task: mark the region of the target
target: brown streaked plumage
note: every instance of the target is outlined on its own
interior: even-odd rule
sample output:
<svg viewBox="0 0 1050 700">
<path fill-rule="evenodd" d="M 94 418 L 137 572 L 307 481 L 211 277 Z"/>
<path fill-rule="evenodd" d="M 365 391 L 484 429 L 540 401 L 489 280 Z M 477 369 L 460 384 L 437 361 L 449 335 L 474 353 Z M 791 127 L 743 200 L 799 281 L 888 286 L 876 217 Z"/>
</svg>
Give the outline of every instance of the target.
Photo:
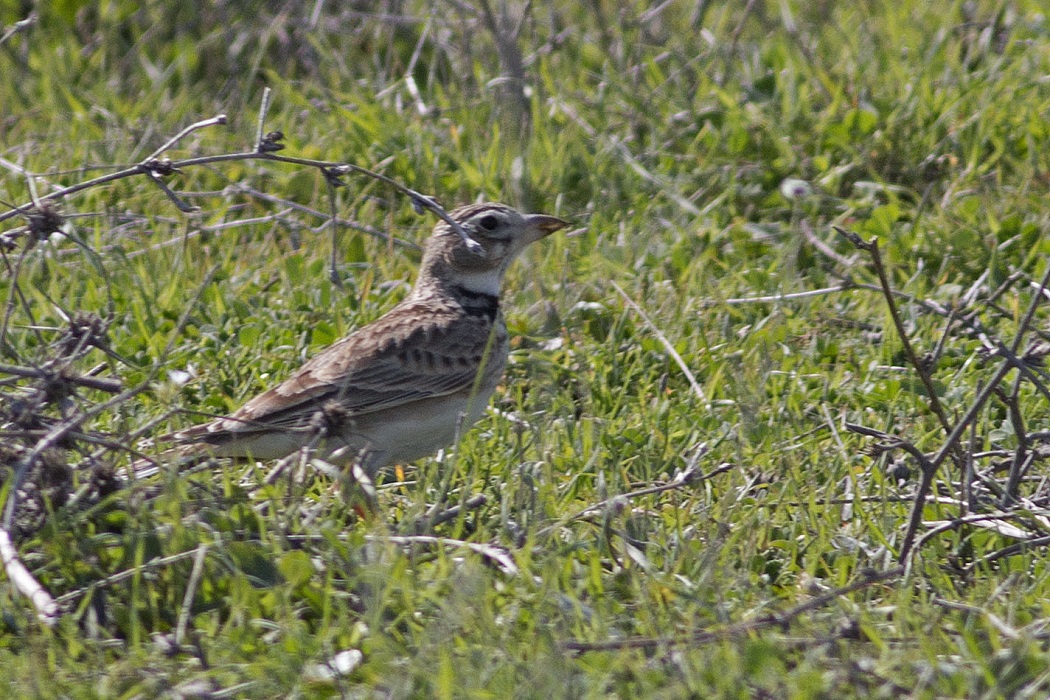
<svg viewBox="0 0 1050 700">
<path fill-rule="evenodd" d="M 439 223 L 425 245 L 421 269 L 412 293 L 385 315 L 329 346 L 279 385 L 257 396 L 229 416 L 176 433 L 174 439 L 184 444 L 179 453 L 255 459 L 278 459 L 304 447 L 315 448 L 318 455 L 342 465 L 357 459 L 370 475 L 385 465 L 414 461 L 451 444 L 458 429 L 466 430 L 480 417 L 504 371 L 508 349 L 507 332 L 499 306 L 500 283 L 508 266 L 526 246 L 568 225 L 566 221 L 547 215 L 524 215 L 505 205 L 490 203 L 460 207 L 449 214 L 483 250 L 474 254 L 446 222 Z M 139 470 L 139 477 L 156 470 Z"/>
</svg>

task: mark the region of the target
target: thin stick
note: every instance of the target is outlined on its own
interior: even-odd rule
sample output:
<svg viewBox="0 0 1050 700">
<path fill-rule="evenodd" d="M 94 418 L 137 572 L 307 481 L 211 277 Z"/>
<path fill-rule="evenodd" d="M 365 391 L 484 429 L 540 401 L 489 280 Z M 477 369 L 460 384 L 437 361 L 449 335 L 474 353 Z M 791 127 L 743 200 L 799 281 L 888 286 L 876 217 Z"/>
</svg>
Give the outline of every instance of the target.
<svg viewBox="0 0 1050 700">
<path fill-rule="evenodd" d="M 192 605 L 200 579 L 203 573 L 203 569 L 209 545 L 205 543 L 197 548 L 193 566 L 177 621 L 174 639 L 176 647 L 180 646 L 184 637 Z"/>
<path fill-rule="evenodd" d="M 462 513 L 479 509 L 488 503 L 488 498 L 483 494 L 477 494 L 468 498 L 461 504 L 452 506 L 445 510 L 429 515 L 425 518 L 426 524 L 432 528 L 444 523 L 454 520 Z"/>
<path fill-rule="evenodd" d="M 892 319 L 909 361 L 918 373 L 926 391 L 931 408 L 937 417 L 946 433 L 950 433 L 952 426 L 940 401 L 931 376 L 913 347 L 896 305 L 888 275 L 881 259 L 877 237 L 866 242 L 856 233 L 834 226 L 834 229 L 857 247 L 869 253 L 878 276 Z"/>
<path fill-rule="evenodd" d="M 975 466 L 977 434 L 977 424 L 975 420 L 970 427 L 970 445 L 964 456 L 964 468 L 961 483 L 960 516 L 964 517 L 969 513 L 975 510 L 976 503 L 973 485 L 975 478 Z"/>
<path fill-rule="evenodd" d="M 235 191 L 263 201 L 280 204 L 294 210 L 303 212 L 325 220 L 320 226 L 310 230 L 319 231 L 330 225 L 329 215 L 319 210 L 279 197 L 258 190 L 243 184 L 233 186 Z M 378 229 L 347 219 L 339 218 L 338 222 L 340 226 L 362 232 L 386 242 L 395 244 L 399 246 L 419 251 L 422 247 L 413 242 L 394 237 Z"/>
<path fill-rule="evenodd" d="M 954 450 L 962 435 L 992 394 L 998 384 L 1012 368 L 1010 362 L 1003 362 L 987 385 L 980 390 L 974 402 L 950 434 L 939 452 L 923 467 L 919 486 L 916 493 L 906 533 L 902 543 L 898 561 L 902 562 L 907 560 L 913 545 L 915 537 L 922 519 L 922 513 L 926 497 L 930 490 L 936 472 L 949 453 Z"/>
<path fill-rule="evenodd" d="M 191 133 L 200 129 L 216 125 L 223 125 L 227 123 L 227 116 L 224 114 L 220 114 L 214 117 L 196 122 L 188 126 L 167 141 L 158 149 L 142 161 L 143 164 L 154 160 L 181 140 Z"/>
<path fill-rule="evenodd" d="M 707 402 L 705 394 L 691 370 L 667 338 L 642 309 L 615 281 L 610 281 L 611 286 L 620 294 L 630 308 L 636 312 L 644 323 L 656 337 L 679 367 L 687 379 L 695 395 L 702 401 Z"/>
<path fill-rule="evenodd" d="M 1011 627 L 1000 618 L 986 609 L 976 606 L 948 600 L 940 598 L 934 598 L 930 601 L 936 605 L 951 610 L 957 610 L 985 617 L 994 628 L 1003 636 L 1014 641 L 1022 636 L 1019 631 Z"/>
<path fill-rule="evenodd" d="M 445 537 L 440 537 L 429 535 L 364 535 L 365 542 L 386 543 L 400 545 L 425 545 L 466 549 L 476 553 L 492 562 L 505 574 L 514 575 L 518 574 L 519 570 L 510 552 L 502 546 L 483 543 L 477 543 Z M 289 535 L 287 539 L 292 542 L 298 542 L 320 540 L 325 536 L 317 535 Z M 339 539 L 345 541 L 348 535 L 340 534 Z"/>
<path fill-rule="evenodd" d="M 783 628 L 795 619 L 808 612 L 825 606 L 848 594 L 897 578 L 905 572 L 904 566 L 898 566 L 885 572 L 863 571 L 857 581 L 817 596 L 782 613 L 771 613 L 755 619 L 718 628 L 704 629 L 685 634 L 659 637 L 628 637 L 598 642 L 569 641 L 560 643 L 561 648 L 571 652 L 610 651 L 626 649 L 652 649 L 689 644 L 695 645 L 709 643 L 744 636 L 761 629 L 775 627 Z"/>
<path fill-rule="evenodd" d="M 543 537 L 570 523 L 602 512 L 619 504 L 625 504 L 631 500 L 645 496 L 652 495 L 681 488 L 691 484 L 709 480 L 716 476 L 735 469 L 737 465 L 730 463 L 725 463 L 706 474 L 700 474 L 697 463 L 706 452 L 706 443 L 698 448 L 684 470 L 680 472 L 670 481 L 659 485 L 647 487 L 608 498 L 587 507 L 574 514 L 561 519 L 556 523 L 537 531 L 537 537 Z"/>
<path fill-rule="evenodd" d="M 410 198 L 416 208 L 429 210 L 453 229 L 462 239 L 470 252 L 480 255 L 483 251 L 480 244 L 470 238 L 463 228 L 432 198 L 405 186 L 389 177 L 354 164 L 329 162 L 278 155 L 270 152 L 240 152 L 238 153 L 203 156 L 165 163 L 165 171 L 171 171 L 194 166 L 233 161 L 264 160 L 313 167 L 327 171 L 332 176 L 338 176 L 352 172 L 362 174 L 384 183 Z M 39 202 L 55 200 L 103 184 L 150 172 L 150 166 L 137 164 L 128 168 L 67 187 L 55 190 L 39 198 Z M 0 213 L 0 223 L 21 213 L 34 205 L 29 204 Z"/>
<path fill-rule="evenodd" d="M 1050 545 L 1050 535 L 1047 535 L 1015 543 L 975 560 L 964 568 L 963 571 L 968 574 L 973 572 L 976 568 L 982 565 L 991 563 L 1003 558 L 1016 555 L 1043 546 Z"/>
<path fill-rule="evenodd" d="M 150 168 L 149 166 L 145 166 L 147 170 L 148 179 L 178 208 L 180 212 L 187 214 L 199 212 L 200 208 L 185 202 L 171 189 L 164 183 L 162 174 L 163 168 L 157 169 Z"/>
<path fill-rule="evenodd" d="M 1017 500 L 1022 475 L 1030 466 L 1037 454 L 1028 451 L 1027 431 L 1019 403 L 1018 391 L 1021 384 L 1022 374 L 1015 375 L 1013 392 L 1006 396 L 1003 392 L 997 392 L 999 398 L 1006 404 L 1011 426 L 1014 432 L 1017 443 L 1008 473 L 1006 484 L 999 503 L 1000 508 L 1004 509 Z"/>
<path fill-rule="evenodd" d="M 11 37 L 20 32 L 28 31 L 38 20 L 38 15 L 35 11 L 29 13 L 25 19 L 16 22 L 9 26 L 0 37 L 0 45 L 6 43 Z"/>
<path fill-rule="evenodd" d="M 197 556 L 199 547 L 193 549 L 164 557 L 149 560 L 133 567 L 93 582 L 87 586 L 61 595 L 56 599 L 56 603 L 61 605 L 75 600 L 90 591 L 107 586 L 117 584 L 141 574 L 143 571 L 172 564 Z"/>
<path fill-rule="evenodd" d="M 255 149 L 259 152 L 263 152 L 264 140 L 264 128 L 265 120 L 271 101 L 271 88 L 265 86 L 260 104 L 255 141 Z"/>
<path fill-rule="evenodd" d="M 38 619 L 49 627 L 54 625 L 58 618 L 59 608 L 52 596 L 35 579 L 22 562 L 6 528 L 0 528 L 0 557 L 7 577 L 17 591 L 28 598 L 36 611 Z"/>
<path fill-rule="evenodd" d="M 407 90 L 415 102 L 417 111 L 419 115 L 425 117 L 430 113 L 430 109 L 423 100 L 413 74 L 423 48 L 429 36 L 433 17 L 428 17 L 427 21 L 422 30 L 412 55 L 405 70 L 404 79 Z"/>
<path fill-rule="evenodd" d="M 326 183 L 329 195 L 330 213 L 329 224 L 331 228 L 331 235 L 329 273 L 331 283 L 341 290 L 344 285 L 338 270 L 340 229 L 339 225 L 337 185 L 342 184 L 335 178 L 325 177 Z"/>
<path fill-rule="evenodd" d="M 963 525 L 970 524 L 985 525 L 989 523 L 1001 522 L 1033 516 L 1045 515 L 1049 511 L 1003 512 L 999 512 L 972 514 L 946 521 L 936 521 L 931 524 L 931 529 L 917 540 L 914 551 L 919 552 L 924 544 L 938 535 L 957 529 Z M 1042 538 L 1031 537 L 1027 531 L 1018 528 L 1018 532 L 1007 536 L 1023 537 L 1021 544 L 1029 543 Z"/>
<path fill-rule="evenodd" d="M 824 255 L 839 264 L 844 270 L 848 269 L 853 265 L 854 261 L 841 255 L 816 235 L 808 221 L 803 220 L 799 227 L 803 235 L 809 243 Z"/>
<path fill-rule="evenodd" d="M 0 346 L 6 346 L 7 333 L 15 308 L 16 300 L 21 299 L 31 323 L 36 327 L 31 309 L 23 294 L 18 282 L 22 266 L 29 253 L 30 247 L 26 246 L 19 254 L 13 268 L 5 252 L 0 250 L 12 281 L 11 286 L 2 321 L 0 321 Z M 46 345 L 38 329 L 35 333 L 40 344 Z"/>
<path fill-rule="evenodd" d="M 292 220 L 286 219 L 287 214 L 292 210 L 286 209 L 272 214 L 252 218 L 238 219 L 217 224 L 202 226 L 168 239 L 143 248 L 130 251 L 124 254 L 125 259 L 133 259 L 169 247 L 181 245 L 190 240 L 208 233 L 214 233 L 244 226 L 249 226 L 270 223 L 282 223 L 289 224 Z M 105 247 L 101 250 L 118 248 L 116 245 Z"/>
<path fill-rule="evenodd" d="M 332 166 L 331 170 L 333 174 L 338 175 L 351 171 L 366 175 L 382 182 L 390 186 L 409 197 L 417 208 L 428 209 L 434 213 L 447 224 L 459 235 L 471 254 L 481 255 L 484 251 L 480 244 L 469 237 L 461 225 L 457 222 L 432 198 L 409 188 L 388 177 L 353 164 L 344 163 Z M 291 159 L 274 156 L 270 158 L 284 162 L 293 162 L 299 161 L 303 159 Z M 299 164 L 310 164 L 304 161 Z"/>
<path fill-rule="evenodd" d="M 756 297 L 733 298 L 724 300 L 704 300 L 700 303 L 704 306 L 725 305 L 739 305 L 757 303 L 771 303 L 809 298 L 848 291 L 856 289 L 856 285 L 850 281 L 838 286 L 792 293 L 786 293 Z"/>
</svg>

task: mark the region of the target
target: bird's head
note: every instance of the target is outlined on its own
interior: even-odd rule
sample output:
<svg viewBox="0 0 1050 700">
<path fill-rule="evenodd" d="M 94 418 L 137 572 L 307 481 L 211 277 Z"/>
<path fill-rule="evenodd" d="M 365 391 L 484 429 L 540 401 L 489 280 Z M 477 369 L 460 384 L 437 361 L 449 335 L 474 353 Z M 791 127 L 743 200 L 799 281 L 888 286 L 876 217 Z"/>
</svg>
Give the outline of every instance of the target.
<svg viewBox="0 0 1050 700">
<path fill-rule="evenodd" d="M 569 222 L 552 216 L 540 214 L 523 214 L 506 205 L 495 203 L 485 203 L 460 207 L 450 212 L 450 217 L 460 225 L 469 238 L 481 246 L 480 252 L 472 251 L 457 232 L 444 220 L 437 224 L 432 235 L 426 243 L 420 279 L 428 275 L 453 283 L 475 292 L 497 295 L 503 275 L 510 263 L 530 244 L 568 226 Z"/>
</svg>

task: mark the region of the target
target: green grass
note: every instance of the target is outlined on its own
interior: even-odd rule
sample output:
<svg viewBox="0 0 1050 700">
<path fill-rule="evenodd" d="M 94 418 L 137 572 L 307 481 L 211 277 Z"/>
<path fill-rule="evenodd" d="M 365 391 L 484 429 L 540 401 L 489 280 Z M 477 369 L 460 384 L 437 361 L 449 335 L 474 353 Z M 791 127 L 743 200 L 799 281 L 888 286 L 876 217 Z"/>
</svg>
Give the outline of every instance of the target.
<svg viewBox="0 0 1050 700">
<path fill-rule="evenodd" d="M 980 524 L 960 524 L 921 543 L 905 575 L 840 596 L 775 625 L 743 626 L 895 565 L 918 483 L 918 464 L 902 453 L 872 454 L 876 441 L 847 431 L 846 422 L 886 432 L 934 454 L 946 439 L 879 292 L 863 286 L 827 294 L 741 303 L 737 300 L 879 283 L 870 258 L 832 230 L 834 224 L 878 240 L 911 342 L 922 355 L 943 346 L 931 374 L 950 422 L 960 421 L 1000 361 L 981 352 L 982 339 L 921 305 L 931 301 L 983 323 L 988 337 L 1011 343 L 1046 267 L 1050 160 L 1050 27 L 1037 1 L 808 3 L 669 3 L 658 11 L 615 3 L 533 5 L 520 33 L 532 126 L 520 135 L 482 6 L 382 3 L 379 12 L 404 16 L 400 22 L 326 5 L 315 23 L 299 5 L 226 3 L 196 12 L 123 3 L 56 3 L 0 47 L 0 200 L 10 206 L 31 201 L 27 169 L 39 195 L 139 162 L 187 124 L 225 112 L 229 124 L 197 131 L 164 155 L 174 159 L 251 150 L 263 87 L 273 90 L 266 128 L 284 132 L 285 155 L 368 166 L 451 207 L 484 197 L 573 219 L 576 231 L 534 248 L 509 272 L 505 307 L 515 347 L 495 408 L 441 463 L 428 459 L 379 485 L 379 517 L 359 519 L 360 495 L 305 466 L 263 486 L 270 465 L 154 480 L 156 494 L 124 491 L 49 508 L 16 542 L 23 563 L 64 608 L 56 627 L 41 626 L 25 598 L 0 581 L 0 686 L 12 697 L 222 697 L 1045 697 L 1050 690 L 1045 634 L 1050 584 L 1045 546 L 980 563 L 1017 541 Z M 0 364 L 35 367 L 52 357 L 72 315 L 103 316 L 110 354 L 90 348 L 72 368 L 149 389 L 93 416 L 83 429 L 127 446 L 234 408 L 337 338 L 381 315 L 405 294 L 420 254 L 344 227 L 337 244 L 339 287 L 329 281 L 329 189 L 317 169 L 273 162 L 236 161 L 185 168 L 164 182 L 200 212 L 185 215 L 143 175 L 89 189 L 59 203 L 80 241 L 13 237 L 0 278 L 0 302 L 11 309 Z M 1008 522 L 1042 536 L 1047 400 L 1031 381 L 1021 383 L 1011 412 L 1012 371 L 962 442 L 984 477 L 978 509 L 991 513 L 1022 433 L 1037 453 Z M 434 223 L 389 186 L 352 174 L 336 192 L 338 215 L 418 244 Z M 79 440 L 54 457 L 75 466 L 73 489 L 130 455 Z M 400 543 L 435 502 L 456 505 L 480 493 L 485 503 L 435 528 L 442 546 Z M 925 522 L 959 516 L 960 474 L 951 460 L 938 473 Z M 595 504 L 670 480 L 692 460 L 712 477 L 577 515 Z M 49 420 L 92 409 L 111 396 L 81 388 L 66 404 L 42 403 L 35 413 Z M 334 681 L 311 679 L 311 667 L 344 650 L 360 650 L 362 663 Z M 42 383 L 0 373 L 0 400 L 7 407 Z M 568 650 L 566 645 L 634 638 L 671 640 L 643 648 Z M 0 405 L 0 447 L 27 444 Z M 1022 346 L 1046 336 L 1048 313 L 1040 307 Z M 807 182 L 812 194 L 793 199 L 780 188 L 787 178 Z M 322 212 L 322 217 L 244 193 L 243 187 Z M 701 399 L 663 342 L 664 338 L 696 377 Z M 17 458 L 1 451 L 6 498 Z M 0 235 L 26 223 L 17 216 L 0 223 Z M 722 631 L 714 640 L 688 641 L 692 633 Z M 25 16 L 0 9 L 4 27 Z M 421 114 L 404 78 L 418 85 Z"/>
</svg>

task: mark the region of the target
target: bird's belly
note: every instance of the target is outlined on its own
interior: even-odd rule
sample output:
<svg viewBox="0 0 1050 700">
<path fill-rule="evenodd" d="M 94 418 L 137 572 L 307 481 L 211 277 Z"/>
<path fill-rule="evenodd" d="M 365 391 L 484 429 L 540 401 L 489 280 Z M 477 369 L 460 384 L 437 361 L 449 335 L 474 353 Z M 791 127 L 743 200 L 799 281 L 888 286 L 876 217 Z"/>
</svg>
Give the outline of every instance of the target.
<svg viewBox="0 0 1050 700">
<path fill-rule="evenodd" d="M 241 436 L 225 444 L 207 445 L 207 453 L 217 457 L 228 457 L 238 459 L 269 460 L 282 458 L 302 448 L 309 441 L 303 435 L 292 432 L 267 431 L 261 431 Z"/>
<path fill-rule="evenodd" d="M 353 422 L 342 436 L 343 443 L 352 448 L 346 452 L 368 451 L 367 464 L 370 472 L 392 464 L 413 462 L 451 445 L 455 440 L 458 432 L 461 436 L 482 416 L 492 391 L 471 397 L 466 393 L 424 400 L 364 416 Z M 352 461 L 353 456 L 338 461 Z"/>
</svg>

